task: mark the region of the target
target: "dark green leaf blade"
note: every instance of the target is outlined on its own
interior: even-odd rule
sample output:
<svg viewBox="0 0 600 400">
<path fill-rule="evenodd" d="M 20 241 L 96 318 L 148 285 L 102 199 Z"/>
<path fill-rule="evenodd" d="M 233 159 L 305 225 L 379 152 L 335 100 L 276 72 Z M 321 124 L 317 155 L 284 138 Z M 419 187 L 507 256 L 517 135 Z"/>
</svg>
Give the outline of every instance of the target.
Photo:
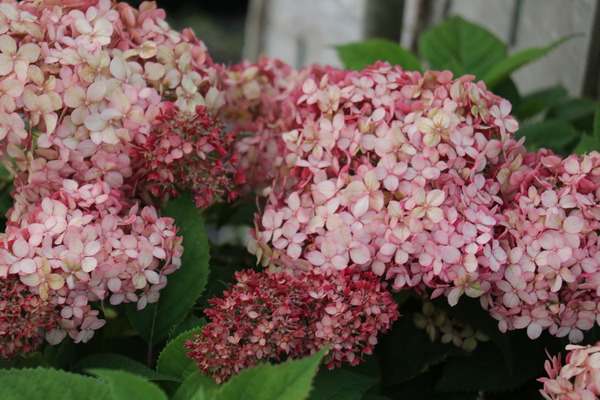
<svg viewBox="0 0 600 400">
<path fill-rule="evenodd" d="M 593 136 L 585 134 L 582 134 L 580 139 L 578 143 L 573 150 L 573 153 L 578 154 L 590 153 L 592 151 L 600 151 L 600 140 L 597 136 Z"/>
<path fill-rule="evenodd" d="M 513 72 L 527 64 L 537 60 L 549 53 L 551 51 L 565 42 L 573 38 L 582 35 L 578 34 L 571 34 L 560 39 L 544 47 L 537 47 L 526 49 L 501 60 L 497 63 L 482 76 L 483 79 L 486 83 L 487 87 L 491 89 L 508 77 Z"/>
<path fill-rule="evenodd" d="M 460 17 L 456 16 L 427 30 L 421 37 L 419 41 L 419 52 L 428 62 L 431 69 L 438 70 L 450 70 L 456 75 L 472 74 L 480 78 L 484 76 L 498 63 L 505 58 L 507 53 L 506 46 L 494 35 L 482 27 L 466 21 Z"/>
<path fill-rule="evenodd" d="M 526 139 L 525 144 L 529 151 L 536 151 L 541 148 L 548 148 L 558 153 L 563 154 L 569 152 L 571 146 L 578 142 L 582 132 L 577 130 L 565 120 L 555 119 L 549 119 L 538 123 L 523 126 L 517 131 L 516 136 L 518 138 L 525 136 Z"/>
<path fill-rule="evenodd" d="M 347 69 L 354 70 L 361 70 L 367 66 L 373 64 L 378 61 L 386 61 L 393 65 L 400 65 L 404 70 L 413 71 L 422 71 L 421 64 L 413 53 L 401 47 L 396 43 L 389 40 L 379 39 L 373 39 L 368 41 L 335 46 L 339 56 Z"/>
<path fill-rule="evenodd" d="M 107 383 L 115 400 L 167 400 L 166 395 L 161 391 L 159 387 L 152 383 L 137 375 L 122 371 L 103 369 L 91 369 L 90 372 L 98 376 Z"/>
<path fill-rule="evenodd" d="M 505 391 L 514 390 L 528 381 L 536 377 L 543 376 L 543 365 L 547 357 L 544 347 L 544 342 L 530 340 L 524 332 L 505 333 L 510 336 L 511 344 L 515 361 L 512 368 L 507 368 L 500 350 L 491 343 L 481 343 L 471 357 L 451 358 L 444 368 L 442 375 L 435 387 L 438 392 L 491 391 Z"/>
<path fill-rule="evenodd" d="M 522 97 L 521 101 L 518 106 L 515 106 L 513 113 L 518 119 L 522 121 L 537 115 L 538 114 L 555 106 L 564 100 L 568 95 L 567 91 L 561 84 L 553 87 L 547 88 L 534 92 Z"/>
<path fill-rule="evenodd" d="M 183 333 L 178 336 L 167 344 L 158 357 L 157 366 L 157 371 L 161 373 L 166 374 L 184 379 L 198 370 L 195 361 L 187 357 L 186 355 L 189 350 L 184 347 L 185 342 L 189 339 L 193 339 L 194 335 L 202 333 L 202 327 L 199 327 Z"/>
<path fill-rule="evenodd" d="M 106 384 L 96 379 L 59 370 L 39 368 L 34 369 L 26 369 L 0 370 L 0 399 L 8 399 L 46 400 L 50 399 L 73 400 L 89 399 L 92 392 L 95 400 L 112 400 L 110 389 Z"/>
<path fill-rule="evenodd" d="M 276 365 L 269 365 L 265 364 L 247 369 L 221 386 L 215 397 L 216 400 L 237 400 L 241 398 L 248 400 L 303 400 L 307 398 L 310 392 L 317 367 L 327 350 L 323 349 L 316 354 L 302 359 L 292 360 Z"/>
<path fill-rule="evenodd" d="M 314 388 L 310 395 L 309 400 L 360 400 L 365 392 L 372 386 L 377 383 L 377 379 L 354 372 L 351 370 L 338 368 L 333 370 L 321 369 L 318 373 L 314 381 Z"/>
<path fill-rule="evenodd" d="M 89 369 L 96 368 L 101 368 L 119 370 L 135 374 L 149 380 L 165 380 L 169 381 L 182 382 L 183 380 L 173 376 L 157 372 L 134 360 L 123 355 L 111 353 L 102 353 L 100 354 L 93 354 L 80 359 L 73 367 L 73 372 L 81 373 Z"/>
<path fill-rule="evenodd" d="M 596 105 L 595 116 L 593 126 L 593 134 L 595 138 L 599 141 L 600 141 L 600 102 Z"/>
<path fill-rule="evenodd" d="M 209 242 L 204 230 L 204 222 L 190 195 L 184 194 L 168 203 L 162 210 L 163 215 L 173 218 L 179 228 L 178 235 L 183 237 L 183 244 L 184 250 L 181 268 L 168 276 L 168 284 L 160 293 L 160 297 L 157 303 L 149 304 L 145 309 L 138 311 L 133 304 L 129 304 L 127 308 L 128 315 L 132 324 L 147 342 L 155 344 L 166 338 L 171 330 L 183 320 L 202 293 L 207 283 L 209 271 Z"/>
<path fill-rule="evenodd" d="M 469 354 L 451 344 L 444 344 L 438 341 L 432 343 L 424 330 L 417 329 L 411 318 L 401 318 L 394 323 L 391 331 L 384 335 L 375 348 L 375 352 L 380 363 L 382 386 L 386 387 L 400 384 L 412 380 L 426 372 L 436 365 L 441 363 L 451 356 L 460 356 Z"/>
<path fill-rule="evenodd" d="M 189 376 L 188 376 L 179 389 L 172 398 L 172 400 L 188 400 L 192 399 L 197 400 L 205 400 L 211 399 L 213 395 L 218 388 L 218 385 L 209 377 L 204 375 L 200 372 L 197 372 Z"/>
</svg>

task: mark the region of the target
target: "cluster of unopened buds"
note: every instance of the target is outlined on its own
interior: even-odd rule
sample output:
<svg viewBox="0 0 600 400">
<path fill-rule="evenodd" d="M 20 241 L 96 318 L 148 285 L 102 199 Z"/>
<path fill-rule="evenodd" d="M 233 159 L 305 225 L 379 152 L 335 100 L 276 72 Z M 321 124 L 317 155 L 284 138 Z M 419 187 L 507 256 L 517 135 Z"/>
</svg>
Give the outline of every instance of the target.
<svg viewBox="0 0 600 400">
<path fill-rule="evenodd" d="M 593 400 L 600 397 L 600 342 L 593 345 L 584 346 L 572 345 L 567 345 L 566 348 L 569 352 L 566 357 L 564 364 L 561 361 L 561 355 L 552 357 L 545 364 L 545 368 L 548 376 L 537 380 L 543 383 L 543 389 L 539 391 L 546 400 Z"/>
<path fill-rule="evenodd" d="M 211 321 L 194 340 L 188 340 L 185 347 L 189 349 L 188 356 L 195 360 L 201 371 L 211 375 L 218 382 L 226 380 L 247 367 L 256 365 L 262 360 L 280 361 L 288 358 L 312 355 L 327 345 L 331 346 L 324 360 L 330 369 L 344 362 L 355 365 L 361 361 L 363 355 L 372 353 L 379 334 L 388 330 L 399 315 L 396 303 L 383 284 L 371 272 L 353 273 L 346 271 L 327 276 L 310 271 L 303 274 L 289 274 L 285 272 L 257 272 L 249 270 L 236 273 L 236 283 L 231 285 L 221 298 L 215 298 L 210 301 L 213 306 L 205 312 Z"/>
<path fill-rule="evenodd" d="M 469 352 L 475 350 L 479 342 L 486 342 L 490 338 L 481 331 L 476 331 L 471 327 L 453 318 L 449 317 L 445 311 L 437 307 L 430 301 L 424 301 L 422 307 L 422 313 L 415 313 L 413 316 L 413 321 L 416 327 L 425 330 L 431 342 L 435 342 L 438 337 L 442 343 L 451 343 L 457 347 Z"/>
<path fill-rule="evenodd" d="M 231 137 L 215 119 L 224 97 L 218 87 L 222 68 L 212 62 L 203 43 L 189 30 L 174 32 L 165 21 L 165 13 L 150 2 L 143 2 L 138 9 L 108 0 L 58 1 L 51 0 L 7 1 L 0 2 L 0 159 L 14 176 L 13 205 L 8 214 L 8 227 L 0 239 L 0 278 L 4 296 L 0 301 L 0 323 L 2 359 L 34 349 L 44 335 L 50 343 L 59 343 L 67 334 L 77 342 L 85 342 L 105 323 L 100 313 L 100 300 L 114 305 L 126 302 L 137 303 L 138 309 L 158 300 L 159 292 L 167 283 L 167 276 L 180 266 L 181 240 L 171 219 L 159 217 L 154 206 L 142 203 L 157 202 L 186 189 L 193 191 L 199 205 L 206 206 L 219 199 L 236 197 L 233 186 L 244 179 L 236 168 Z M 13 319 L 14 307 L 21 305 L 23 321 Z"/>
</svg>

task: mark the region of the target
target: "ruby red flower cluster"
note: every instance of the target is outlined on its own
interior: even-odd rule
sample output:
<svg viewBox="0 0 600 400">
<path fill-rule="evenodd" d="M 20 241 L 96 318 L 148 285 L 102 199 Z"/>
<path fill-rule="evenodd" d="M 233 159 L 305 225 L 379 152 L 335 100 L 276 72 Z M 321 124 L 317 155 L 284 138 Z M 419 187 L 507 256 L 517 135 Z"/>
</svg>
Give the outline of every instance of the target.
<svg viewBox="0 0 600 400">
<path fill-rule="evenodd" d="M 11 276 L 6 279 L 0 279 L 0 334 L 3 343 L 0 347 L 0 359 L 10 358 L 17 354 L 35 351 L 39 345 L 41 339 L 40 330 L 51 330 L 60 318 L 57 306 L 51 302 L 42 299 L 28 287 L 20 282 L 17 276 Z"/>
<path fill-rule="evenodd" d="M 356 365 L 364 354 L 371 354 L 376 343 L 378 334 L 387 331 L 398 317 L 397 305 L 383 284 L 371 273 L 352 273 L 348 271 L 328 276 L 311 272 L 304 274 L 292 275 L 285 272 L 257 272 L 250 270 L 236 273 L 236 282 L 219 298 L 215 298 L 210 301 L 213 307 L 205 311 L 211 322 L 204 327 L 202 333 L 186 343 L 185 347 L 189 349 L 188 356 L 197 361 L 200 370 L 211 375 L 218 382 L 226 380 L 231 376 L 250 366 L 257 365 L 261 360 L 280 361 L 289 357 L 300 357 L 314 354 L 326 345 L 332 344 L 325 359 L 330 369 L 344 362 Z"/>
<path fill-rule="evenodd" d="M 233 201 L 238 195 L 234 187 L 245 182 L 244 174 L 236 167 L 237 159 L 233 153 L 233 145 L 236 134 L 232 131 L 227 131 L 223 125 L 216 117 L 209 115 L 205 106 L 197 106 L 193 112 L 182 110 L 172 103 L 166 102 L 161 105 L 161 111 L 144 143 L 130 152 L 134 160 L 138 177 L 138 185 L 142 186 L 142 193 L 151 193 L 154 197 L 177 196 L 184 189 L 190 190 L 195 197 L 197 207 L 204 208 L 218 201 Z"/>
</svg>

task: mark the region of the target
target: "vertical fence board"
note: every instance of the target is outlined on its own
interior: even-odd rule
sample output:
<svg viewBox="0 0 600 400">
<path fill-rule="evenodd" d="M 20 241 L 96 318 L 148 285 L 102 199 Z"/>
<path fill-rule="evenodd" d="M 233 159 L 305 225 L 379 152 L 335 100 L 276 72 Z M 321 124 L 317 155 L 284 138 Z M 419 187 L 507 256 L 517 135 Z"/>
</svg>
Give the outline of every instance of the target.
<svg viewBox="0 0 600 400">
<path fill-rule="evenodd" d="M 581 33 L 586 36 L 573 39 L 557 49 L 543 59 L 515 73 L 514 78 L 522 92 L 526 93 L 558 83 L 563 84 L 571 95 L 580 95 L 584 77 L 592 27 L 597 2 L 593 0 L 524 0 L 518 28 L 518 33 L 515 50 L 545 45 L 566 35 L 574 33 Z"/>
<path fill-rule="evenodd" d="M 278 58 L 296 67 L 316 62 L 337 66 L 341 65 L 333 46 L 346 43 L 359 41 L 364 38 L 365 0 L 305 0 L 301 1 L 289 0 L 271 0 L 263 3 L 267 7 L 264 20 L 260 21 L 249 19 L 248 24 L 263 23 L 262 29 L 253 29 L 254 35 L 261 35 L 261 52 L 271 57 Z"/>
</svg>

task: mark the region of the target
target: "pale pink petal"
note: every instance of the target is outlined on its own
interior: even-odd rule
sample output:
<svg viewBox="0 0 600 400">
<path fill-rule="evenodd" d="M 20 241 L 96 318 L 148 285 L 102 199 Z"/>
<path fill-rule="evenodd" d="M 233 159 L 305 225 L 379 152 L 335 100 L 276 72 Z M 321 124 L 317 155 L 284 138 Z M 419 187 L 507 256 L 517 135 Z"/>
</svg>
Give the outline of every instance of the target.
<svg viewBox="0 0 600 400">
<path fill-rule="evenodd" d="M 584 224 L 584 222 L 582 218 L 577 216 L 569 216 L 564 220 L 563 225 L 564 232 L 576 234 L 574 233 L 579 233 L 583 230 Z"/>
<path fill-rule="evenodd" d="M 40 47 L 36 44 L 32 43 L 28 43 L 21 46 L 17 52 L 17 56 L 24 58 L 31 63 L 33 63 L 37 61 L 40 55 L 40 51 L 41 51 Z"/>
<path fill-rule="evenodd" d="M 0 54 L 0 76 L 3 76 L 8 74 L 12 72 L 14 67 L 14 64 L 13 59 L 5 54 Z"/>
<path fill-rule="evenodd" d="M 313 251 L 306 254 L 306 259 L 312 264 L 316 266 L 320 266 L 324 264 L 326 261 L 326 259 L 322 253 L 318 251 Z"/>
<path fill-rule="evenodd" d="M 370 252 L 367 246 L 363 245 L 359 245 L 359 246 L 350 250 L 350 256 L 353 262 L 357 264 L 364 264 L 368 262 L 371 258 Z"/>
</svg>

